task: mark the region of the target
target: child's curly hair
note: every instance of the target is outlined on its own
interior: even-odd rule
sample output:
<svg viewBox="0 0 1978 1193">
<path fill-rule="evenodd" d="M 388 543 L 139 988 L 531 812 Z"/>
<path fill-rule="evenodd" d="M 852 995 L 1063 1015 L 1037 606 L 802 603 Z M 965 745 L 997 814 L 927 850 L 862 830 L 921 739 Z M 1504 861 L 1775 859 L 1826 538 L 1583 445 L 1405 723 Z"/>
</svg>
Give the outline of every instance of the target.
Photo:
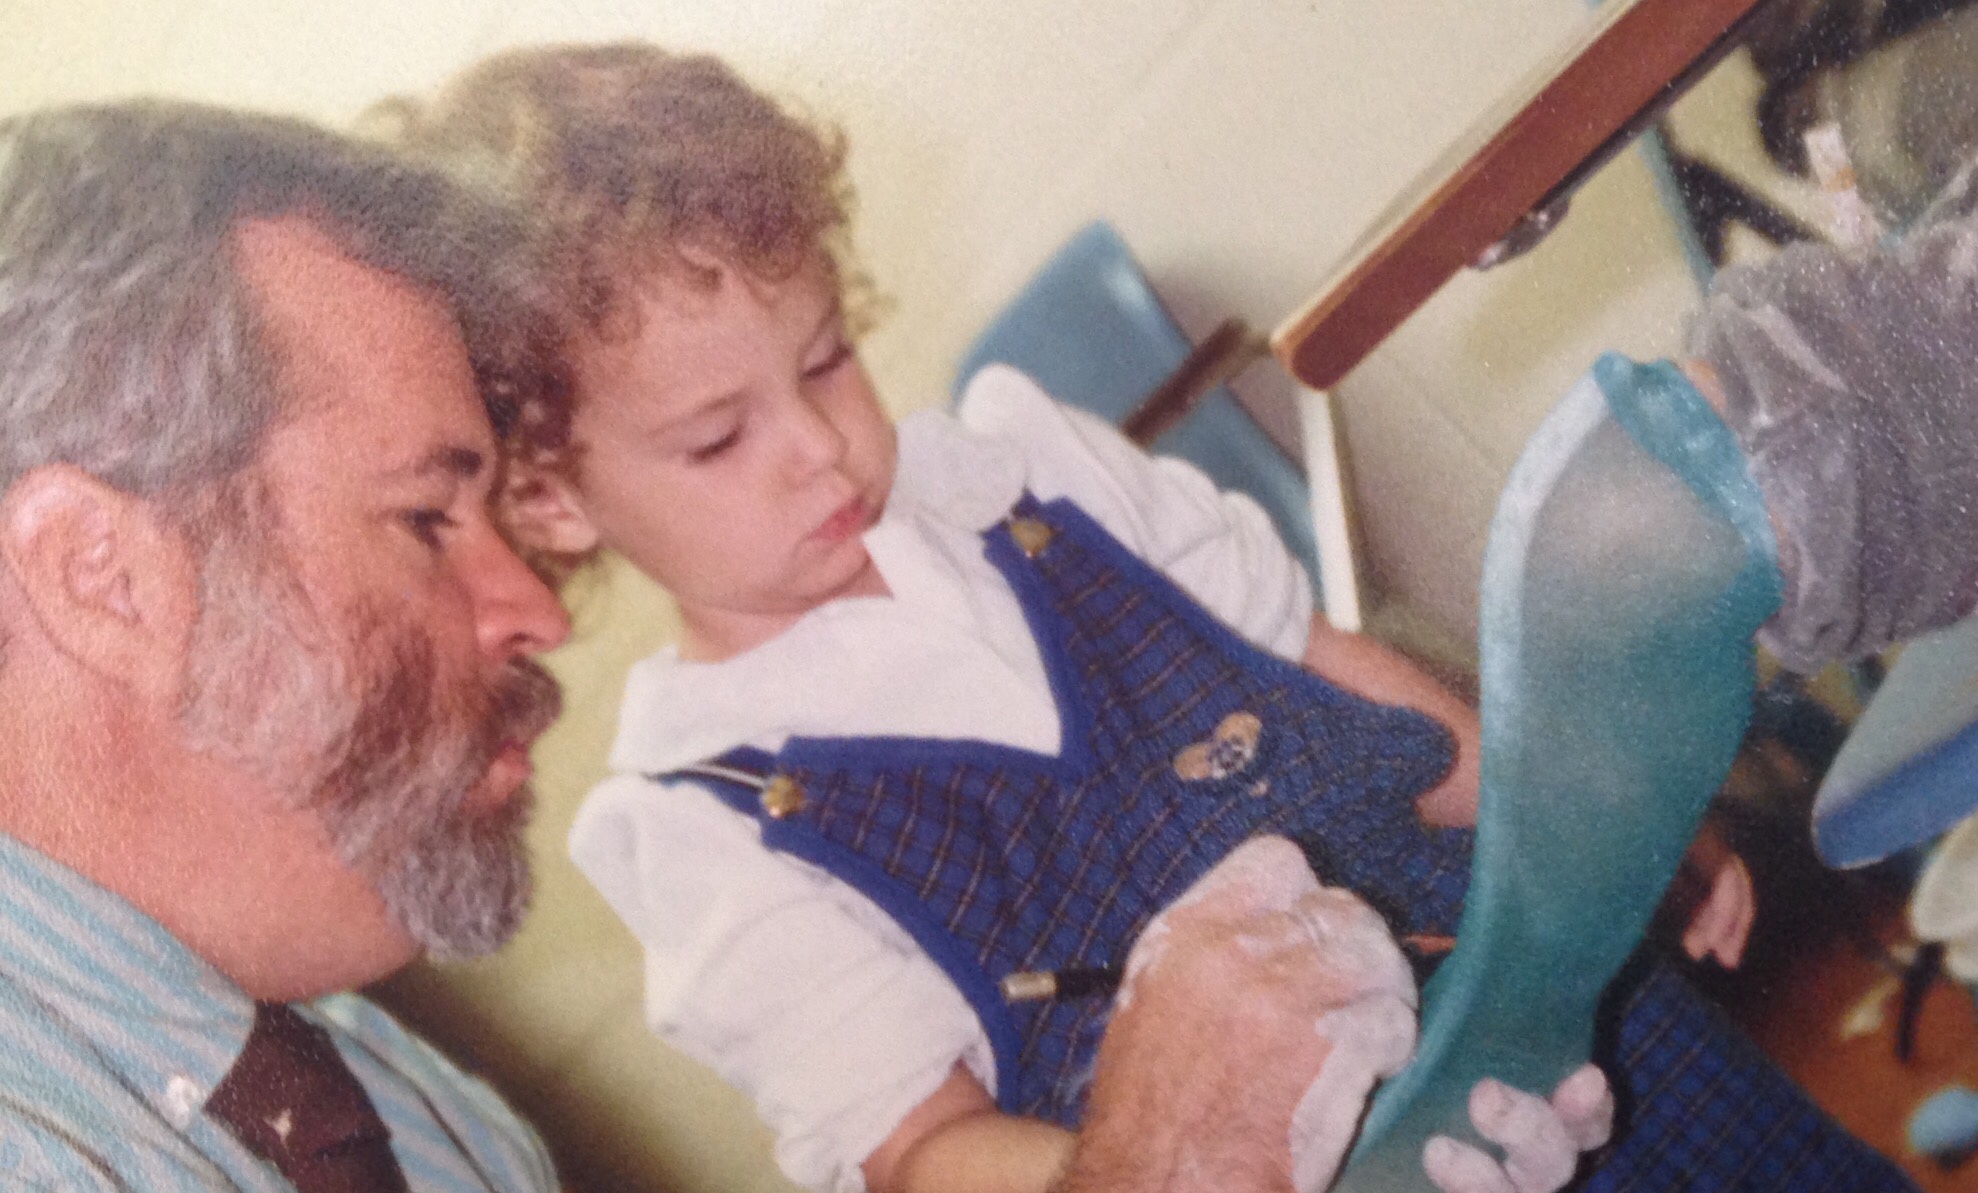
<svg viewBox="0 0 1978 1193">
<path fill-rule="evenodd" d="M 618 338 L 636 331 L 635 290 L 657 271 L 703 279 L 680 252 L 683 247 L 711 254 L 767 279 L 782 279 L 818 255 L 832 268 L 854 333 L 868 327 L 874 308 L 870 284 L 849 257 L 850 188 L 845 176 L 846 145 L 841 132 L 807 123 L 751 87 L 720 59 L 705 55 L 678 55 L 641 42 L 533 47 L 497 54 L 455 76 L 428 102 L 397 98 L 375 107 L 361 122 L 368 131 L 525 204 L 543 242 L 539 248 L 564 339 L 583 333 Z M 539 375 L 516 380 L 522 415 L 512 448 L 539 466 L 569 468 L 569 426 L 574 398 L 567 371 L 553 360 L 542 360 Z"/>
</svg>

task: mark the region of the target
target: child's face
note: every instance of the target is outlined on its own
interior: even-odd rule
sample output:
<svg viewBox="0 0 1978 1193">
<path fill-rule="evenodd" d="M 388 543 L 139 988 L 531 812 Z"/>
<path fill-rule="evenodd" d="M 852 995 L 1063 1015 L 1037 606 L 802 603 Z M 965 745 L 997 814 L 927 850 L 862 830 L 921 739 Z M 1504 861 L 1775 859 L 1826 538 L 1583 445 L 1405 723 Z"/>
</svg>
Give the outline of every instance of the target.
<svg viewBox="0 0 1978 1193">
<path fill-rule="evenodd" d="M 723 658 L 772 637 L 810 609 L 837 596 L 884 592 L 861 539 L 886 502 L 894 470 L 896 438 L 844 331 L 835 281 L 819 261 L 778 282 L 767 282 L 709 258 L 719 277 L 712 289 L 663 275 L 636 297 L 640 322 L 636 337 L 582 342 L 571 355 L 579 395 L 572 426 L 578 461 L 574 483 L 559 485 L 576 531 L 618 551 L 670 591 L 681 607 L 690 656 Z"/>
</svg>

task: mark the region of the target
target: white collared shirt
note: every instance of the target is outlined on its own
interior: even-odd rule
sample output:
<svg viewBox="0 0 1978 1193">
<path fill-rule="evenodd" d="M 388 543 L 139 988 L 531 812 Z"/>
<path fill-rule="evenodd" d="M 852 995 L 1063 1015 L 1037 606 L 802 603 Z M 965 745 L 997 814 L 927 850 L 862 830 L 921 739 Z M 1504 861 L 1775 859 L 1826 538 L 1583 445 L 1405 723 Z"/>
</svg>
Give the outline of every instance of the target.
<svg viewBox="0 0 1978 1193">
<path fill-rule="evenodd" d="M 669 649 L 635 665 L 628 679 L 609 778 L 589 794 L 570 835 L 572 857 L 645 947 L 647 1020 L 657 1033 L 749 1095 L 777 1136 L 777 1159 L 790 1178 L 812 1189 L 863 1190 L 860 1164 L 961 1060 L 993 1092 L 993 1062 L 979 1022 L 941 970 L 863 895 L 810 865 L 764 849 L 756 825 L 695 784 L 645 779 L 744 745 L 775 751 L 792 735 L 969 738 L 1050 754 L 1059 746 L 1057 711 L 1039 653 L 1012 589 L 983 555 L 981 537 L 1027 489 L 1042 501 L 1066 497 L 1252 642 L 1292 660 L 1303 654 L 1313 606 L 1308 579 L 1251 500 L 1223 493 L 1188 464 L 1146 456 L 1100 419 L 1056 404 L 1017 372 L 993 366 L 971 382 L 955 416 L 925 411 L 901 422 L 898 472 L 883 515 L 864 540 L 892 595 L 842 599 L 814 609 L 776 639 L 720 664 L 684 663 Z"/>
</svg>

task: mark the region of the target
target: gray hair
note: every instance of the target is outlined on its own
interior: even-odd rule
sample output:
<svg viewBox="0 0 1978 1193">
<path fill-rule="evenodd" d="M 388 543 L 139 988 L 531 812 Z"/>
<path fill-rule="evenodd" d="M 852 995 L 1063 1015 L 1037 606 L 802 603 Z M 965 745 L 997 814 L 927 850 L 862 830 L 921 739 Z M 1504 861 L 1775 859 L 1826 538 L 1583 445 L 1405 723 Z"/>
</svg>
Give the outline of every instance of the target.
<svg viewBox="0 0 1978 1193">
<path fill-rule="evenodd" d="M 290 119 L 157 101 L 50 110 L 0 121 L 0 493 L 30 469 L 62 461 L 147 500 L 197 494 L 240 474 L 254 459 L 263 435 L 283 409 L 274 349 L 262 332 L 251 295 L 231 267 L 230 233 L 241 220 L 294 215 L 310 219 L 352 258 L 443 296 L 462 325 L 497 435 L 510 435 L 516 404 L 505 381 L 538 346 L 531 268 L 515 254 L 526 239 L 510 210 L 380 146 L 360 142 Z"/>
</svg>

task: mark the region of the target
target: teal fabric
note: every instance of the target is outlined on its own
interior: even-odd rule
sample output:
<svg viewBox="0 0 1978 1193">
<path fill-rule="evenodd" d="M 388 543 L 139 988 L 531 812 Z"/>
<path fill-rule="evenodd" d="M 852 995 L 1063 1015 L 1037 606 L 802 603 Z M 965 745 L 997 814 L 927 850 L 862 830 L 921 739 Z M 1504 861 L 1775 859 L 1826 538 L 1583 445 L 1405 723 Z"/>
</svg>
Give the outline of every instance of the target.
<svg viewBox="0 0 1978 1193">
<path fill-rule="evenodd" d="M 1730 433 L 1674 367 L 1607 356 L 1550 414 L 1525 449 L 1500 499 L 1487 547 L 1481 598 L 1482 788 L 1472 887 L 1455 950 L 1426 990 L 1418 1059 L 1379 1092 L 1341 1188 L 1382 1190 L 1418 1183 L 1420 1147 L 1432 1133 L 1468 1134 L 1464 1106 L 1469 1088 L 1484 1075 L 1544 1091 L 1588 1057 L 1600 994 L 1634 950 L 1710 799 L 1729 767 L 1749 716 L 1754 681 L 1752 635 L 1779 604 L 1775 549 L 1763 505 Z"/>
<path fill-rule="evenodd" d="M 1978 684 L 1978 617 L 1910 641 L 1848 736 L 1820 784 L 1813 812 L 1814 842 L 1820 857 L 1832 867 L 1867 865 L 1935 837 L 1973 813 L 1978 798 Z"/>
</svg>

